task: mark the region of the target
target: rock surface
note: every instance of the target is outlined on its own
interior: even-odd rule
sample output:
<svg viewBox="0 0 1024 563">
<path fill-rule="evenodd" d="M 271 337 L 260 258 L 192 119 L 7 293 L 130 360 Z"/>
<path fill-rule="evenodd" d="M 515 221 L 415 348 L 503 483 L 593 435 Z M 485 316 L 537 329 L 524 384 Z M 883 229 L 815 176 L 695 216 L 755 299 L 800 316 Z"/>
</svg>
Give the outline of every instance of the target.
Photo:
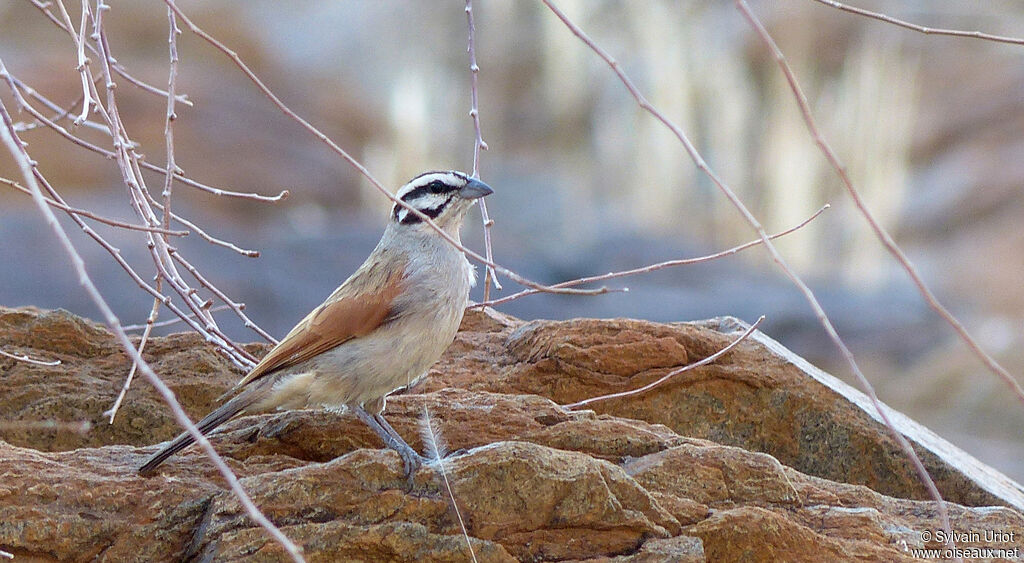
<svg viewBox="0 0 1024 563">
<path fill-rule="evenodd" d="M 774 351 L 769 339 L 749 340 L 713 364 L 690 371 L 643 395 L 594 403 L 591 410 L 567 411 L 558 404 L 641 386 L 677 367 L 711 355 L 738 335 L 729 321 L 664 325 L 631 320 L 523 322 L 494 313 L 469 312 L 454 345 L 421 385 L 388 401 L 387 418 L 419 451 L 425 411 L 450 451 L 443 466 L 478 560 L 725 561 L 913 561 L 912 548 L 939 547 L 937 511 L 887 432 L 848 390 L 836 388 Z M 177 433 L 174 422 L 146 382 L 136 382 L 113 426 L 103 418 L 130 366 L 104 328 L 62 312 L 0 309 L 0 349 L 63 362 L 58 366 L 39 366 L 0 357 L 0 549 L 21 561 L 284 561 L 286 553 L 249 519 L 209 461 L 192 447 L 172 459 L 154 477 L 140 478 L 134 471 L 156 443 Z M 212 440 L 261 510 L 304 550 L 307 561 L 467 561 L 470 555 L 437 466 L 421 468 L 408 485 L 399 459 L 353 416 L 311 409 L 250 417 L 230 422 Z M 946 499 L 954 529 L 971 535 L 957 546 L 1007 550 L 982 560 L 1020 560 L 1024 537 L 1020 486 L 975 462 L 908 421 L 899 419 Z M 194 335 L 178 335 L 152 340 L 145 354 L 194 418 L 203 415 L 240 375 Z M 89 431 L 73 432 L 62 422 L 78 426 L 91 422 Z"/>
</svg>

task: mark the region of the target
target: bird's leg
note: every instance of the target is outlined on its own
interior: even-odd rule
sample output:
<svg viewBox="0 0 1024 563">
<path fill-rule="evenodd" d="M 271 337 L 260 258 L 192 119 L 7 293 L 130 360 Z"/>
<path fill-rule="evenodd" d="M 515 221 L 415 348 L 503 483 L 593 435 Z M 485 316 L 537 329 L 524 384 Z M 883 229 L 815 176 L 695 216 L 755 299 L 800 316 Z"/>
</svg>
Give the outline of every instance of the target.
<svg viewBox="0 0 1024 563">
<path fill-rule="evenodd" d="M 369 414 L 362 406 L 356 405 L 351 407 L 356 415 L 379 436 L 386 445 L 396 451 L 403 460 L 406 478 L 412 481 L 412 475 L 419 466 L 423 464 L 424 460 L 387 422 L 380 414 Z"/>
</svg>

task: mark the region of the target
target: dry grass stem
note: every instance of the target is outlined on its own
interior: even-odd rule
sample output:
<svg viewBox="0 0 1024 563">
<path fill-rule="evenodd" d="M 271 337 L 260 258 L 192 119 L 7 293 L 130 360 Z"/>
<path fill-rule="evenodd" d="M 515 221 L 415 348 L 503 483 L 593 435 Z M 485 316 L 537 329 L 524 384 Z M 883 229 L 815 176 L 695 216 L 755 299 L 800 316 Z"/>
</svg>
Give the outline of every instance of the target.
<svg viewBox="0 0 1024 563">
<path fill-rule="evenodd" d="M 968 31 L 936 28 L 932 28 L 911 23 L 880 13 L 873 12 L 868 10 L 847 5 L 831 0 L 813 0 L 819 3 L 844 11 L 875 19 L 901 27 L 926 34 L 942 35 L 973 38 L 1002 43 L 1024 45 L 1024 39 L 1005 36 L 999 36 L 976 31 Z"/>
<path fill-rule="evenodd" d="M 174 394 L 159 378 L 141 356 L 121 327 L 120 322 L 88 275 L 83 261 L 47 204 L 34 174 L 34 165 L 13 128 L 13 122 L 5 105 L 0 100 L 0 116 L 4 125 L 0 128 L 0 137 L 17 164 L 27 185 L 32 192 L 34 202 L 66 253 L 78 277 L 80 283 L 100 310 L 108 326 L 126 353 L 139 366 L 139 370 L 156 389 L 170 408 L 176 420 L 196 441 L 215 465 L 249 515 L 285 548 L 295 561 L 304 561 L 298 548 L 260 512 L 242 488 L 237 478 L 220 457 L 206 438 L 194 425 L 175 398 Z M 96 11 L 102 14 L 102 0 Z"/>
<path fill-rule="evenodd" d="M 61 364 L 61 360 L 41 360 L 32 358 L 28 355 L 11 353 L 0 349 L 0 356 L 31 364 L 43 366 L 55 366 Z"/>
</svg>

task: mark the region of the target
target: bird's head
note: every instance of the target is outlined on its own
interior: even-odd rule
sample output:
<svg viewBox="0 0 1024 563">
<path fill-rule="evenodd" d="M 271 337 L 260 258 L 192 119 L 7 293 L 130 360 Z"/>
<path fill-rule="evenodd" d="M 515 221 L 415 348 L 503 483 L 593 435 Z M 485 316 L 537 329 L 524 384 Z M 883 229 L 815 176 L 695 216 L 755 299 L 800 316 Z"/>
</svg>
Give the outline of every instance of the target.
<svg viewBox="0 0 1024 563">
<path fill-rule="evenodd" d="M 466 213 L 476 200 L 494 192 L 488 185 L 461 172 L 453 171 L 432 171 L 418 175 L 397 191 L 396 197 L 427 216 L 448 233 L 456 236 Z M 391 211 L 391 221 L 398 227 L 406 229 L 431 229 L 417 214 L 396 203 Z"/>
</svg>

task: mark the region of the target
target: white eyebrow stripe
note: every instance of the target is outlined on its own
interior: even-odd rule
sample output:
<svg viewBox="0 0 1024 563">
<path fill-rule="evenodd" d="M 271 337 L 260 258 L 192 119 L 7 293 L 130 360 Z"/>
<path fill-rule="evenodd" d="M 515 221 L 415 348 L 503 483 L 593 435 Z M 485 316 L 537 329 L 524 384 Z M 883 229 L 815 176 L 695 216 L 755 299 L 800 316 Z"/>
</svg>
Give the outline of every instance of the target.
<svg viewBox="0 0 1024 563">
<path fill-rule="evenodd" d="M 440 180 L 448 185 L 457 186 L 465 182 L 465 179 L 451 172 L 430 172 L 414 179 L 395 195 L 400 199 L 414 189 L 427 185 L 433 181 Z"/>
</svg>

